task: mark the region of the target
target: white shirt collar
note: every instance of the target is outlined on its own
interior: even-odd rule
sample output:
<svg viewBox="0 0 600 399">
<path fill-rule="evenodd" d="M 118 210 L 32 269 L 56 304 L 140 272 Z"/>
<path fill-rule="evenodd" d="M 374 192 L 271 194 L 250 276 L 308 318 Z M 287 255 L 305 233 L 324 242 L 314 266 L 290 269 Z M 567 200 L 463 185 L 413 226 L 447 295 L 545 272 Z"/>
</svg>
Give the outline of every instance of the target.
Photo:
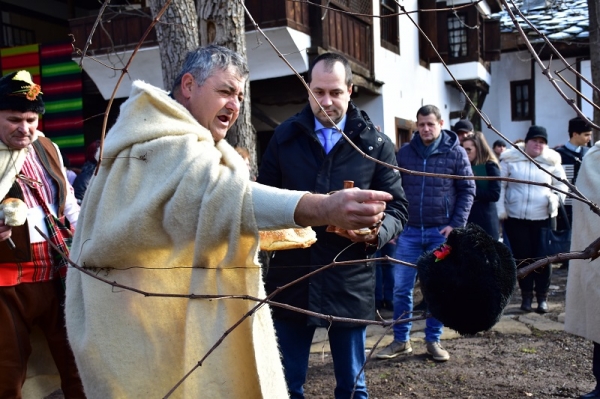
<svg viewBox="0 0 600 399">
<path fill-rule="evenodd" d="M 569 142 L 571 141 L 567 141 L 565 144 L 565 147 L 570 150 L 574 152 L 579 153 L 581 150 L 581 146 L 576 146 L 571 143 Z"/>
</svg>

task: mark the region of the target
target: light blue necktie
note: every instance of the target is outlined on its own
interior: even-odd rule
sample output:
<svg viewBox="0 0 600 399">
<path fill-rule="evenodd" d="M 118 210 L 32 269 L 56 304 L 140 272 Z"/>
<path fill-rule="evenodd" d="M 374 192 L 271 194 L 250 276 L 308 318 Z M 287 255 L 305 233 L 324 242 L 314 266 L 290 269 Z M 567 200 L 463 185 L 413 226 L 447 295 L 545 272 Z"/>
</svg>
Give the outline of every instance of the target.
<svg viewBox="0 0 600 399">
<path fill-rule="evenodd" d="M 323 144 L 326 154 L 328 154 L 333 146 L 332 141 L 332 137 L 333 129 L 324 127 L 326 128 L 321 128 L 321 133 L 323 136 Z"/>
</svg>

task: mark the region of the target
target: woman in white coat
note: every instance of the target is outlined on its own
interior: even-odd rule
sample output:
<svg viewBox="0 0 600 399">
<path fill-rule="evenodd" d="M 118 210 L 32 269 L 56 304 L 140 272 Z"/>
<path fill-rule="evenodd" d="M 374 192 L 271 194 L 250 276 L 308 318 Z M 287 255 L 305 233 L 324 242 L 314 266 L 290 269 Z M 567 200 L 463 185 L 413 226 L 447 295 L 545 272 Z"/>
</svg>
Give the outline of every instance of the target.
<svg viewBox="0 0 600 399">
<path fill-rule="evenodd" d="M 593 261 L 585 260 L 571 260 L 569 268 L 567 287 L 565 322 L 565 330 L 594 342 L 592 371 L 596 381 L 595 390 L 579 397 L 583 399 L 600 399 L 600 312 L 598 312 L 598 303 L 600 303 L 600 258 Z M 591 213 L 588 206 L 578 201 L 573 201 L 573 223 L 571 251 L 579 251 L 584 249 L 600 235 L 600 223 L 598 223 L 597 215 Z M 600 160 L 600 141 L 598 141 L 584 157 L 577 179 L 577 186 L 580 192 L 590 200 L 596 204 L 600 203 L 600 171 L 598 167 Z"/>
<path fill-rule="evenodd" d="M 551 226 L 552 218 L 557 217 L 560 200 L 564 200 L 564 195 L 547 187 L 528 184 L 502 181 L 500 197 L 497 206 L 499 220 L 505 220 L 504 229 L 510 243 L 518 267 L 524 267 L 540 255 L 538 242 L 542 228 Z M 540 183 L 545 183 L 566 191 L 566 185 L 542 170 L 516 149 L 513 148 L 502 153 L 501 158 L 501 176 Z M 547 133 L 544 127 L 534 125 L 529 128 L 522 149 L 546 170 L 559 178 L 566 178 L 559 153 L 547 147 Z M 548 312 L 547 296 L 551 275 L 551 266 L 548 265 L 531 273 L 518 281 L 522 297 L 521 309 L 528 312 L 532 311 L 533 294 L 535 290 L 538 306 L 536 310 L 539 314 Z"/>
</svg>

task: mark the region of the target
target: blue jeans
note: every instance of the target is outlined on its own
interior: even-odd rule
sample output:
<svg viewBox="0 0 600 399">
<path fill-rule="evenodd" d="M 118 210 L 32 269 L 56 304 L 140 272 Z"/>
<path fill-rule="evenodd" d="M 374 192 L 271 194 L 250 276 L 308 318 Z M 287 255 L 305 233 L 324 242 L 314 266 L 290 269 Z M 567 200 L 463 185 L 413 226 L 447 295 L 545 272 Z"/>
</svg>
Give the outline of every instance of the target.
<svg viewBox="0 0 600 399">
<path fill-rule="evenodd" d="M 364 373 L 361 369 L 366 361 L 365 351 L 366 329 L 365 325 L 356 327 L 330 327 L 328 334 L 336 381 L 336 387 L 334 391 L 334 399 L 350 399 L 356 381 L 356 390 L 353 398 L 362 399 L 368 398 Z M 316 327 L 308 326 L 304 323 L 285 320 L 275 319 L 274 324 L 282 357 L 284 372 L 291 399 L 304 399 L 304 393 L 303 386 L 306 380 L 310 348 Z M 360 371 L 359 381 L 355 380 Z"/>
<path fill-rule="evenodd" d="M 446 238 L 439 231 L 446 226 L 421 228 L 418 227 L 406 226 L 398 239 L 395 258 L 399 260 L 415 264 L 420 256 L 425 252 L 436 248 L 445 242 Z M 413 295 L 417 274 L 417 270 L 413 268 L 404 266 L 399 264 L 394 264 L 394 276 L 395 280 L 394 291 L 394 319 L 412 317 L 413 303 Z M 425 342 L 434 342 L 439 341 L 443 330 L 443 324 L 435 318 L 430 317 L 426 320 L 425 337 Z M 409 340 L 412 323 L 408 323 L 394 324 L 394 340 L 401 342 L 406 342 Z"/>
<path fill-rule="evenodd" d="M 378 261 L 376 264 L 376 276 L 375 297 L 376 303 L 386 301 L 393 302 L 393 296 L 394 278 L 393 265 L 385 261 Z M 396 247 L 395 242 L 389 242 L 375 253 L 375 257 L 379 257 L 388 256 L 394 258 Z"/>
</svg>

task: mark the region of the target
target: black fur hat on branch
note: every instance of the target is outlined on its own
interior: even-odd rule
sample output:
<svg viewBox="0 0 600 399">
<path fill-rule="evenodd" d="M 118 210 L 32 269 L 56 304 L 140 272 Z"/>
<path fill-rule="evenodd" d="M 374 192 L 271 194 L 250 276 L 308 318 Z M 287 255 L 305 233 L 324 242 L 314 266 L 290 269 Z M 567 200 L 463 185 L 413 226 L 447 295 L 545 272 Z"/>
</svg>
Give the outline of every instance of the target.
<svg viewBox="0 0 600 399">
<path fill-rule="evenodd" d="M 443 246 L 420 257 L 417 264 L 422 293 L 431 314 L 445 325 L 461 334 L 472 334 L 490 329 L 500 318 L 514 290 L 516 282 L 516 268 L 515 261 L 509 249 L 503 244 L 493 239 L 480 226 L 470 223 L 464 228 L 457 228 L 452 231 Z"/>
<path fill-rule="evenodd" d="M 40 86 L 34 83 L 29 72 L 24 70 L 13 72 L 0 78 L 0 110 L 9 110 L 23 112 L 34 112 L 40 114 L 45 113 L 45 107 Z"/>
</svg>

